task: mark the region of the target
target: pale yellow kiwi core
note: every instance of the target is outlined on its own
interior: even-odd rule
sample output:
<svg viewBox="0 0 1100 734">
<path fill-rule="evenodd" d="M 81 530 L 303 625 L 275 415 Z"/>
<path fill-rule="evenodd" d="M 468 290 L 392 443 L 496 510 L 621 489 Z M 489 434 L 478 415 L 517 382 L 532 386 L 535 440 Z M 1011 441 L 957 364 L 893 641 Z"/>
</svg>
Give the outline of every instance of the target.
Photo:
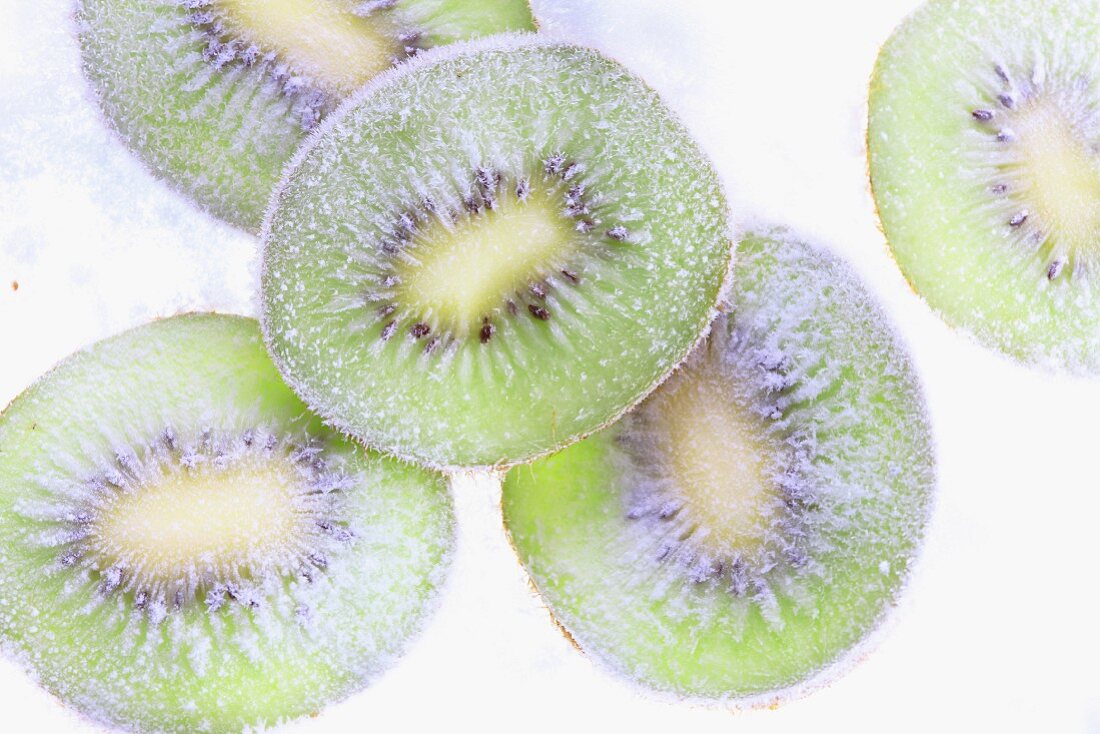
<svg viewBox="0 0 1100 734">
<path fill-rule="evenodd" d="M 1024 198 L 1039 221 L 1051 231 L 1063 251 L 1073 252 L 1100 247 L 1100 162 L 1096 153 L 1061 110 L 1050 101 L 1038 100 L 1019 111 L 1013 122 L 1022 158 L 1018 174 L 1023 185 Z"/>
<path fill-rule="evenodd" d="M 224 13 L 229 28 L 265 51 L 273 51 L 297 73 L 307 76 L 324 90 L 338 97 L 346 96 L 392 65 L 392 60 L 402 52 L 394 28 L 374 16 L 360 17 L 351 12 L 352 3 L 343 3 L 336 0 L 216 0 L 216 4 Z"/>
<path fill-rule="evenodd" d="M 698 526 L 691 538 L 696 545 L 718 557 L 751 552 L 764 541 L 768 510 L 779 491 L 768 475 L 769 457 L 774 457 L 778 448 L 766 432 L 762 419 L 736 403 L 731 378 L 706 363 L 684 369 L 666 384 L 658 411 L 665 457 L 669 463 L 673 481 L 691 519 Z"/>
<path fill-rule="evenodd" d="M 172 582 L 186 577 L 195 567 L 248 568 L 260 560 L 276 557 L 281 549 L 295 546 L 303 531 L 301 516 L 293 501 L 301 479 L 289 459 L 282 457 L 245 457 L 225 468 L 203 463 L 192 469 L 177 470 L 132 492 L 118 493 L 112 503 L 100 513 L 93 526 L 98 546 L 108 564 L 116 564 L 139 571 L 147 582 Z"/>
<path fill-rule="evenodd" d="M 575 223 L 563 214 L 560 199 L 547 192 L 531 191 L 522 202 L 513 192 L 503 192 L 494 207 L 452 223 L 435 218 L 418 233 L 414 261 L 400 261 L 395 265 L 399 278 L 398 299 L 412 311 L 439 322 L 454 333 L 463 334 L 479 329 L 482 321 L 505 303 L 507 298 L 552 270 L 553 266 L 577 246 Z"/>
</svg>

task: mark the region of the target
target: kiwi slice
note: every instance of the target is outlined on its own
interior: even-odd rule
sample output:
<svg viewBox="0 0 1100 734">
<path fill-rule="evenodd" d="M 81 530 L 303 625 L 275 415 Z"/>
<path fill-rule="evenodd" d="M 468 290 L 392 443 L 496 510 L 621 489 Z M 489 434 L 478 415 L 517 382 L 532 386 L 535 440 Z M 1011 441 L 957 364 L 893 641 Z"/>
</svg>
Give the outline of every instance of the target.
<svg viewBox="0 0 1100 734">
<path fill-rule="evenodd" d="M 509 471 L 503 486 L 503 514 L 514 546 L 552 612 L 581 648 L 631 680 L 659 690 L 706 699 L 750 699 L 789 690 L 829 671 L 877 626 L 900 592 L 926 527 L 934 483 L 934 456 L 921 391 L 907 355 L 878 308 L 845 266 L 778 231 L 746 239 L 737 257 L 736 292 L 727 315 L 719 316 L 709 337 L 672 378 L 618 424 L 551 457 Z"/>
<path fill-rule="evenodd" d="M 405 65 L 349 102 L 298 155 L 275 198 L 264 233 L 263 324 L 269 348 L 291 386 L 332 423 L 373 445 L 433 466 L 503 465 L 541 455 L 599 428 L 634 404 L 686 356 L 712 318 L 731 258 L 726 207 L 717 177 L 686 131 L 650 89 L 616 63 L 588 50 L 521 34 L 440 50 Z"/>
<path fill-rule="evenodd" d="M 258 728 L 310 713 L 359 689 L 391 663 L 422 623 L 446 569 L 452 542 L 452 510 L 445 482 L 436 474 L 373 454 L 326 429 L 284 384 L 265 353 L 257 323 L 237 316 L 191 315 L 160 321 L 100 343 L 64 361 L 0 414 L 0 641 L 31 673 L 62 700 L 97 721 L 133 730 L 167 732 L 224 732 Z"/>
<path fill-rule="evenodd" d="M 432 47 L 499 32 L 535 30 L 527 0 L 80 0 L 79 25 L 84 71 L 95 89 L 102 111 L 123 139 L 154 171 L 213 214 L 249 231 L 258 232 L 270 194 L 288 160 L 309 131 L 350 93 L 391 66 Z"/>
<path fill-rule="evenodd" d="M 1094 282 L 1100 273 L 1100 64 L 1096 42 L 1100 27 L 1100 3 L 1093 0 L 932 0 L 909 18 L 881 50 L 870 91 L 869 146 L 871 180 L 883 227 L 901 269 L 914 287 L 948 322 L 974 335 L 979 341 L 1024 362 L 1081 373 L 1100 372 L 1100 291 Z"/>
</svg>

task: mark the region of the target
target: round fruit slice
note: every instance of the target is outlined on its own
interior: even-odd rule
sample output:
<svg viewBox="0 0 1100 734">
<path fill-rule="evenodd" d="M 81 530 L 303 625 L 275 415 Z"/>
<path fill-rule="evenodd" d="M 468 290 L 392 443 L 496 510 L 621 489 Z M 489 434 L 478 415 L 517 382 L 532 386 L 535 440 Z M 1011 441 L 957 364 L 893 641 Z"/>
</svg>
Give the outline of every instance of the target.
<svg viewBox="0 0 1100 734">
<path fill-rule="evenodd" d="M 707 341 L 668 382 L 618 424 L 554 456 L 512 470 L 505 479 L 502 511 L 516 550 L 551 610 L 582 648 L 631 680 L 659 690 L 710 699 L 753 698 L 802 684 L 832 667 L 875 628 L 899 593 L 925 529 L 934 485 L 934 457 L 920 390 L 906 354 L 873 302 L 844 266 L 779 233 L 746 241 L 738 253 L 737 292 L 729 314 L 718 318 Z"/>
<path fill-rule="evenodd" d="M 249 231 L 258 232 L 270 194 L 292 154 L 310 130 L 346 96 L 384 70 L 429 48 L 498 32 L 535 30 L 527 0 L 80 0 L 79 23 L 85 74 L 92 82 L 105 115 L 128 145 L 158 174 L 215 215 Z"/>
<path fill-rule="evenodd" d="M 1095 0 L 933 0 L 906 21 L 882 50 L 871 87 L 869 133 L 871 179 L 882 223 L 901 269 L 917 291 L 950 323 L 967 330 L 981 342 L 1024 361 L 1076 372 L 1100 372 L 1100 291 L 1094 282 L 1100 275 L 1100 71 L 1100 3 Z"/>
<path fill-rule="evenodd" d="M 62 700 L 97 721 L 134 730 L 164 732 L 241 731 L 304 715 L 357 690 L 388 666 L 421 624 L 446 570 L 452 542 L 452 512 L 445 482 L 438 476 L 365 451 L 324 428 L 283 383 L 264 350 L 257 325 L 250 319 L 203 315 L 172 318 L 111 338 L 66 360 L 10 405 L 0 420 L 0 640 L 31 673 Z"/>
<path fill-rule="evenodd" d="M 684 358 L 710 321 L 730 263 L 726 207 L 716 176 L 690 137 L 653 92 L 617 64 L 589 50 L 546 42 L 533 36 L 513 36 L 419 58 L 355 99 L 328 121 L 298 157 L 276 198 L 264 235 L 263 322 L 268 345 L 288 382 L 328 420 L 377 447 L 436 466 L 511 464 L 546 452 L 600 427 L 635 403 Z"/>
</svg>

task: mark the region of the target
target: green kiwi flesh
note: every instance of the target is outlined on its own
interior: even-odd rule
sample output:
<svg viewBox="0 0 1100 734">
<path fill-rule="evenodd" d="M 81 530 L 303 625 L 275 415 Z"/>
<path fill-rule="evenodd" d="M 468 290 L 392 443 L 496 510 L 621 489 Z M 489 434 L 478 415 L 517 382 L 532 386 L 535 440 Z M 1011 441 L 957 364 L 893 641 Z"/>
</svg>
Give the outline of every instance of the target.
<svg viewBox="0 0 1100 734">
<path fill-rule="evenodd" d="M 257 323 L 248 318 L 194 314 L 160 321 L 104 341 L 67 359 L 0 413 L 0 635 L 4 649 L 62 701 L 96 721 L 138 732 L 226 732 L 258 729 L 311 713 L 363 687 L 394 660 L 423 621 L 447 568 L 453 534 L 451 505 L 445 481 L 433 473 L 373 454 L 327 430 L 283 383 L 264 350 Z"/>
<path fill-rule="evenodd" d="M 1100 290 L 1093 281 L 1100 275 L 1100 62 L 1096 40 L 1100 27 L 1100 4 L 1094 0 L 932 0 L 904 22 L 882 49 L 871 84 L 868 140 L 871 180 L 883 228 L 902 271 L 915 289 L 949 323 L 973 335 L 980 342 L 1024 362 L 1077 373 L 1100 372 Z"/>
<path fill-rule="evenodd" d="M 289 384 L 327 420 L 376 447 L 438 467 L 512 464 L 545 454 L 603 426 L 634 404 L 684 358 L 711 321 L 731 258 L 725 201 L 716 175 L 688 134 L 651 90 L 616 63 L 588 50 L 517 34 L 432 52 L 404 65 L 331 116 L 289 169 L 264 229 L 263 325 L 269 348 Z"/>
<path fill-rule="evenodd" d="M 706 341 L 669 380 L 619 423 L 553 456 L 510 470 L 503 484 L 503 515 L 516 551 L 553 614 L 583 650 L 628 679 L 649 688 L 702 699 L 768 700 L 821 680 L 877 627 L 898 596 L 924 533 L 934 486 L 934 456 L 921 392 L 908 357 L 880 311 L 846 267 L 779 231 L 748 238 L 738 251 L 734 293 L 728 314 L 719 317 Z"/>
<path fill-rule="evenodd" d="M 345 97 L 386 68 L 429 48 L 498 32 L 535 30 L 527 0 L 80 0 L 78 16 L 84 71 L 92 83 L 104 114 L 126 143 L 157 174 L 216 216 L 249 231 L 258 233 L 269 196 L 289 158 L 311 129 Z"/>
</svg>

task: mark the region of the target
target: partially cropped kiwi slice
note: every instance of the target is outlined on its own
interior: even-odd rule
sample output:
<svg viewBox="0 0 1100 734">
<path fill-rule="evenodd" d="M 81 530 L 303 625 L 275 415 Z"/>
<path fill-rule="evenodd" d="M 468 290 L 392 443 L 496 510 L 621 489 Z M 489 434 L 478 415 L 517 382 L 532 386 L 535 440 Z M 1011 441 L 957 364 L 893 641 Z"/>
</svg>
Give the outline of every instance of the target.
<svg viewBox="0 0 1100 734">
<path fill-rule="evenodd" d="M 264 233 L 263 326 L 270 349 L 288 382 L 323 416 L 372 445 L 435 466 L 508 465 L 547 452 L 601 427 L 635 403 L 684 358 L 710 321 L 731 261 L 726 206 L 716 175 L 682 126 L 649 88 L 616 63 L 590 51 L 526 35 L 492 39 L 419 57 L 348 103 L 301 152 L 278 193 Z"/>
<path fill-rule="evenodd" d="M 843 265 L 778 232 L 746 240 L 738 255 L 735 294 L 728 314 L 718 318 L 708 339 L 662 387 L 616 425 L 553 456 L 509 471 L 504 482 L 503 513 L 515 547 L 554 615 L 582 648 L 629 679 L 655 689 L 703 699 L 749 699 L 773 695 L 819 677 L 871 633 L 898 596 L 924 533 L 934 485 L 934 457 L 921 392 L 907 354 L 866 292 Z"/>
<path fill-rule="evenodd" d="M 871 88 L 869 130 L 870 171 L 881 222 L 900 266 L 914 287 L 947 321 L 974 334 L 978 340 L 1024 361 L 1077 372 L 1100 372 L 1100 208 L 1100 5 L 1094 0 L 933 0 L 908 19 L 881 51 Z"/>
<path fill-rule="evenodd" d="M 136 731 L 215 732 L 251 730 L 309 713 L 364 686 L 393 660 L 421 624 L 447 566 L 452 540 L 452 511 L 444 481 L 432 473 L 372 454 L 325 429 L 284 384 L 265 352 L 254 320 L 197 314 L 161 321 L 105 341 L 66 360 L 0 414 L 0 636 L 6 649 L 63 701 L 95 720 Z"/>
<path fill-rule="evenodd" d="M 501 32 L 535 29 L 527 0 L 80 0 L 79 25 L 85 72 L 93 84 L 103 111 L 125 141 L 157 173 L 214 214 L 248 230 L 258 232 L 269 196 L 285 165 L 308 132 L 345 97 L 389 67 L 432 47 Z"/>
</svg>

